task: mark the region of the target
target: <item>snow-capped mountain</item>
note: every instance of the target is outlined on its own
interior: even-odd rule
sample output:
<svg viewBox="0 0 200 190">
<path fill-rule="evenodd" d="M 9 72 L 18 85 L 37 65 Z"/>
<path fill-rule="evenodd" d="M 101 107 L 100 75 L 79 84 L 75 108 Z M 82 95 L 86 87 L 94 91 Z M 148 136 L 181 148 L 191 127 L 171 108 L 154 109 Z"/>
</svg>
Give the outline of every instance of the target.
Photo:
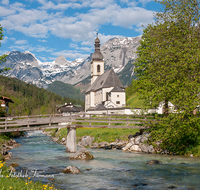
<svg viewBox="0 0 200 190">
<path fill-rule="evenodd" d="M 62 55 L 58 57 L 52 62 L 42 62 L 35 57 L 32 53 L 27 51 L 23 52 L 17 51 L 13 51 L 8 53 L 7 62 L 0 64 L 0 68 L 9 67 L 12 69 L 3 75 L 18 78 L 23 81 L 35 84 L 39 87 L 47 88 L 49 84 L 55 81 L 60 81 L 71 84 L 75 84 L 81 81 L 86 78 L 90 75 L 90 65 L 92 53 L 87 59 L 83 59 L 79 58 L 73 61 L 67 61 L 65 57 Z M 130 60 L 134 61 L 136 57 L 136 50 L 139 45 L 139 41 L 142 37 L 136 37 L 132 38 L 115 38 L 111 39 L 105 43 L 101 47 L 101 51 L 104 57 L 105 65 L 105 70 L 112 68 L 118 73 L 122 72 L 125 67 Z M 134 66 L 132 66 L 130 70 L 131 71 L 130 78 L 134 71 Z"/>
</svg>

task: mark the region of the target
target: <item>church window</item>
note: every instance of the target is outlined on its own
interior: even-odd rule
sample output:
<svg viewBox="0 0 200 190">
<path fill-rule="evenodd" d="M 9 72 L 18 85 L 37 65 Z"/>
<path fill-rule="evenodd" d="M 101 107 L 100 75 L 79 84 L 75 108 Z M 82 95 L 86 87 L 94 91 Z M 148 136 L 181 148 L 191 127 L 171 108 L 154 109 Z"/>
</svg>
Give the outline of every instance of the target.
<svg viewBox="0 0 200 190">
<path fill-rule="evenodd" d="M 116 101 L 116 104 L 120 104 L 120 101 Z"/>
<path fill-rule="evenodd" d="M 119 95 L 116 96 L 119 97 Z"/>
<path fill-rule="evenodd" d="M 100 72 L 100 65 L 97 65 L 97 72 Z"/>
</svg>

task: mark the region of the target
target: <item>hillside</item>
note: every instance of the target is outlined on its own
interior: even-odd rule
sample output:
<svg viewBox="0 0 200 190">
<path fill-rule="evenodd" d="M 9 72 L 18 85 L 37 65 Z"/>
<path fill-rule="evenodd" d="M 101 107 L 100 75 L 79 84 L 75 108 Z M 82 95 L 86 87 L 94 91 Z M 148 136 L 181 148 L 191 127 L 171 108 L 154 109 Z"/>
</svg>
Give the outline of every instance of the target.
<svg viewBox="0 0 200 190">
<path fill-rule="evenodd" d="M 10 103 L 9 108 L 10 106 L 9 113 L 9 114 L 16 115 L 25 115 L 42 114 L 55 113 L 56 111 L 56 105 L 60 105 L 62 104 L 71 102 L 73 104 L 80 104 L 84 107 L 84 102 L 82 101 L 69 98 L 62 97 L 54 93 L 49 91 L 42 88 L 38 88 L 38 87 L 32 84 L 28 84 L 24 82 L 19 80 L 19 79 L 2 76 L 0 76 L 0 95 L 8 97 L 12 99 L 14 103 Z"/>
<path fill-rule="evenodd" d="M 48 90 L 57 94 L 63 97 L 78 99 L 85 101 L 84 100 L 84 95 L 81 95 L 81 93 L 80 89 L 75 88 L 74 86 L 66 83 L 64 83 L 60 81 L 56 81 L 52 83 L 48 86 L 47 90 Z"/>
</svg>

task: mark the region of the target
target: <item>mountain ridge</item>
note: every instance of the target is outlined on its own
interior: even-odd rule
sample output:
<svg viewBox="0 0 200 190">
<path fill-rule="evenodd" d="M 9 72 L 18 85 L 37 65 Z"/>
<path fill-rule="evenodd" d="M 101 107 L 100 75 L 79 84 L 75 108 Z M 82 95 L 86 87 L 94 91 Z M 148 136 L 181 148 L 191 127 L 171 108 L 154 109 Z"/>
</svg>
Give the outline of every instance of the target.
<svg viewBox="0 0 200 190">
<path fill-rule="evenodd" d="M 0 69 L 5 67 L 9 67 L 12 69 L 5 74 L 4 76 L 15 77 L 27 83 L 35 84 L 36 86 L 41 87 L 46 89 L 49 85 L 55 81 L 61 81 L 65 83 L 71 84 L 75 86 L 79 83 L 85 79 L 90 76 L 90 65 L 92 52 L 88 58 L 84 59 L 79 58 L 73 61 L 69 61 L 62 55 L 61 55 L 51 62 L 42 62 L 38 59 L 30 52 L 27 51 L 23 52 L 17 51 L 13 51 L 8 53 L 7 62 L 0 64 Z M 116 37 L 109 40 L 101 46 L 101 51 L 104 57 L 105 65 L 105 71 L 109 69 L 113 68 L 116 73 L 121 73 L 121 77 L 124 78 L 123 71 L 126 67 L 129 62 L 133 62 L 137 56 L 135 52 L 140 42 L 141 36 L 136 37 L 126 37 L 122 38 Z M 134 64 L 129 65 L 132 72 L 126 72 L 127 77 L 132 78 L 134 71 Z M 125 82 L 123 85 L 127 86 L 129 84 Z"/>
</svg>

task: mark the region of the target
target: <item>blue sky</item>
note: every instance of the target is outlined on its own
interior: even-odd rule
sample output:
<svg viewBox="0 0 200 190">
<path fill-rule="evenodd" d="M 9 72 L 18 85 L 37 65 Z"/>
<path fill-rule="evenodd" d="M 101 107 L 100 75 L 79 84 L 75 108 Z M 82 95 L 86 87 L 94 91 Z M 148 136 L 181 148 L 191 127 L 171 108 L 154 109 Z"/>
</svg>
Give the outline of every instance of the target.
<svg viewBox="0 0 200 190">
<path fill-rule="evenodd" d="M 154 0 L 70 0 L 53 0 L 49 1 L 45 0 L 0 0 L 0 23 L 4 31 L 4 39 L 1 41 L 0 54 L 1 55 L 10 51 L 17 50 L 22 52 L 27 51 L 32 52 L 41 62 L 51 61 L 55 60 L 59 55 L 64 55 L 67 60 L 73 60 L 77 58 L 85 58 L 94 51 L 94 40 L 96 36 L 96 29 L 99 29 L 99 37 L 102 44 L 111 38 L 119 36 L 124 37 L 135 37 L 141 35 L 143 30 L 142 25 L 147 26 L 147 24 L 153 22 L 153 13 L 160 10 L 160 4 L 154 2 Z"/>
</svg>

